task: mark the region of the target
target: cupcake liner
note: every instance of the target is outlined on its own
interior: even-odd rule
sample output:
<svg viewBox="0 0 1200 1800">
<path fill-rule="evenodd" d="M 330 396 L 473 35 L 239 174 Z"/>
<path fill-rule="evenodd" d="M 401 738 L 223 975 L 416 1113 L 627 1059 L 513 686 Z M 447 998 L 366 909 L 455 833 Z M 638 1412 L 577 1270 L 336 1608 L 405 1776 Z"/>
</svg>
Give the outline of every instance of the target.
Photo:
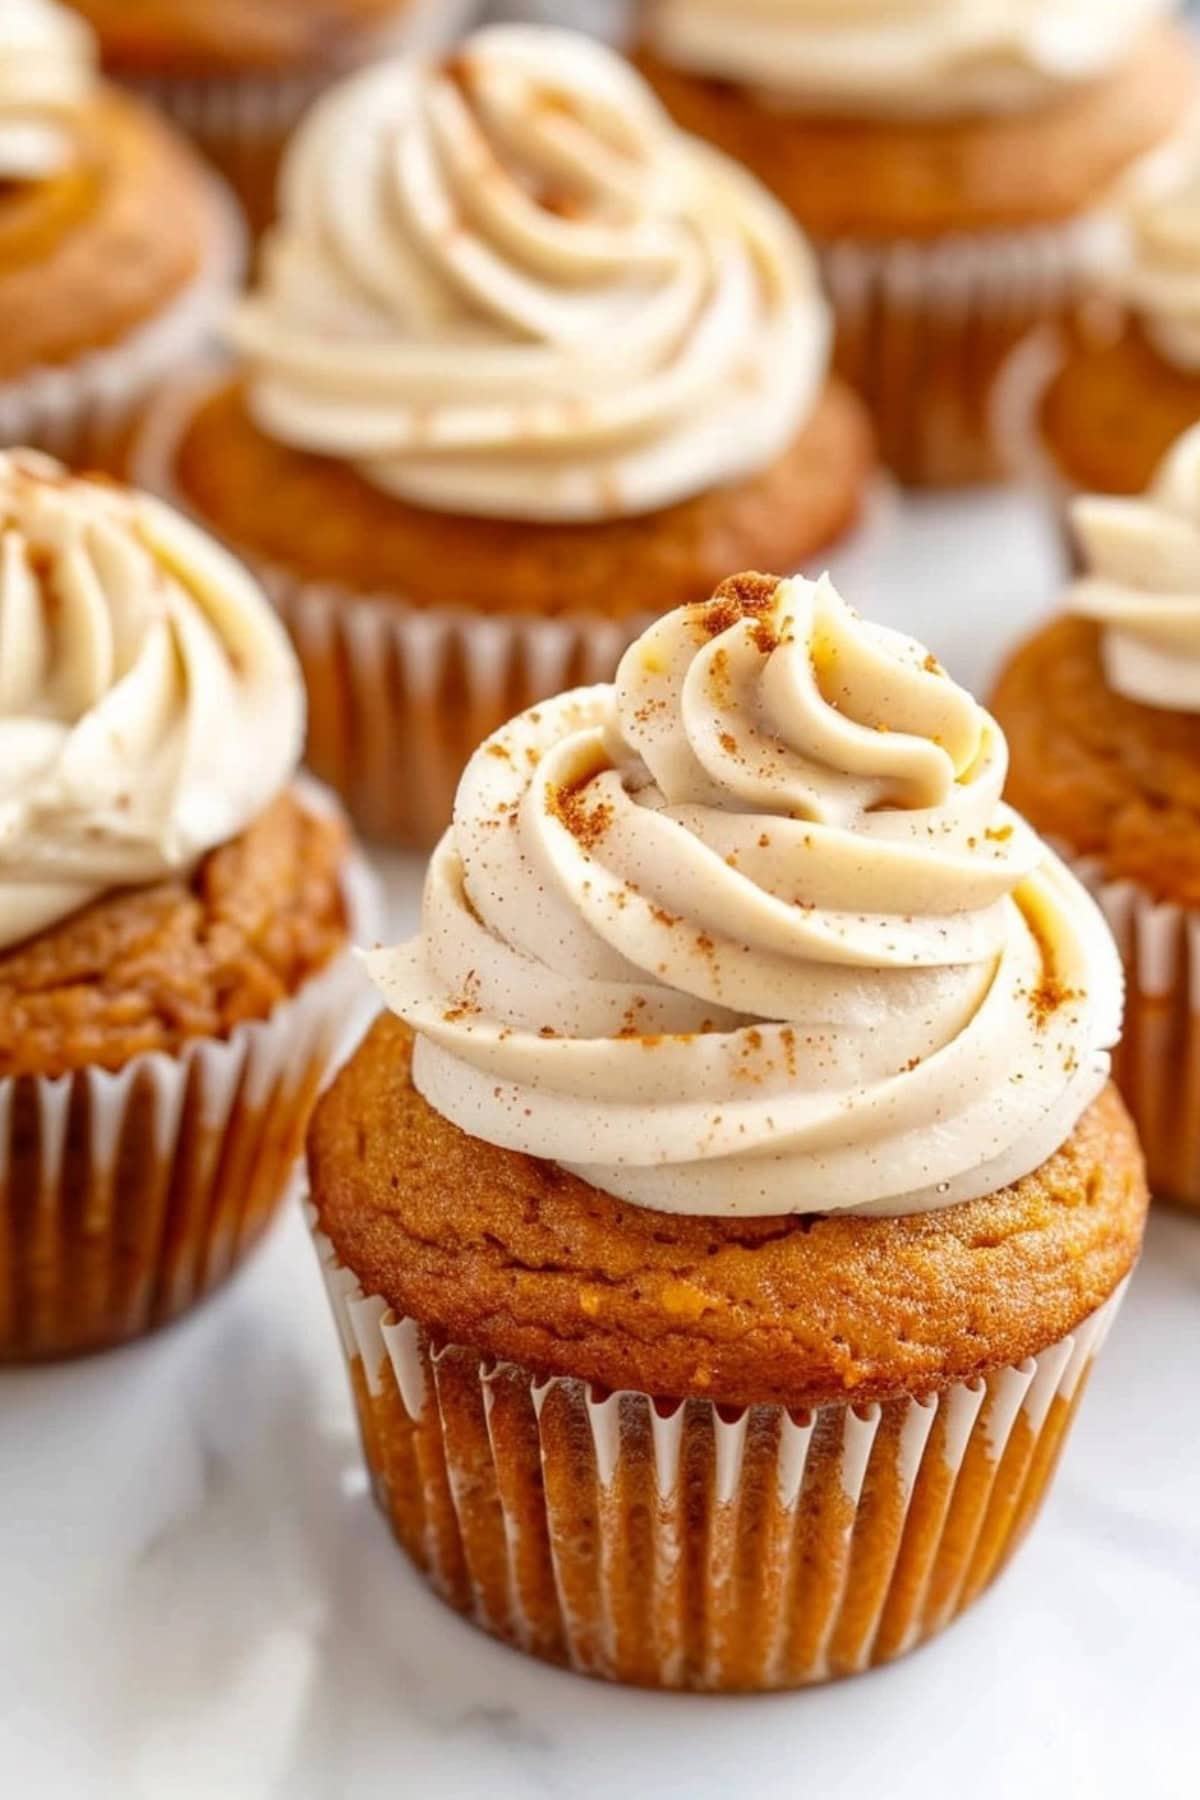
<svg viewBox="0 0 1200 1800">
<path fill-rule="evenodd" d="M 993 391 L 999 373 L 1020 340 L 1038 324 L 1063 315 L 1089 287 L 1106 254 L 1111 235 L 1104 220 L 1088 216 L 1056 226 L 941 238 L 931 242 L 832 240 L 816 245 L 837 321 L 836 366 L 866 399 L 874 417 L 884 460 L 903 481 L 916 485 L 950 485 L 996 478 L 1006 473 L 1005 444 L 994 432 Z"/>
<path fill-rule="evenodd" d="M 593 1676 L 654 1687 L 714 1691 L 786 1689 L 857 1673 L 914 1648 L 954 1619 L 998 1573 L 1035 1515 L 1090 1368 L 1120 1304 L 1124 1284 L 1069 1337 L 1022 1363 L 924 1397 L 798 1413 L 773 1404 L 733 1410 L 701 1400 L 665 1401 L 637 1391 L 599 1392 L 583 1382 L 484 1359 L 466 1346 L 441 1343 L 362 1288 L 314 1225 L 316 1244 L 349 1372 L 375 1495 L 398 1540 L 444 1600 L 489 1632 L 524 1651 Z"/>
<path fill-rule="evenodd" d="M 1059 325 L 1046 324 L 1029 334 L 1013 351 L 1001 371 L 994 394 L 992 416 L 995 435 L 1013 477 L 1046 509 L 1069 569 L 1080 569 L 1079 553 L 1070 522 L 1070 504 L 1081 492 L 1078 482 L 1072 479 L 1040 432 L 1041 404 L 1066 358 L 1066 340 Z"/>
<path fill-rule="evenodd" d="M 62 1077 L 18 1076 L 0 1080 L 0 1363 L 66 1356 L 124 1343 L 177 1317 L 221 1283 L 244 1258 L 291 1191 L 308 1116 L 321 1083 L 365 1016 L 361 971 L 345 952 L 262 1020 L 240 1024 L 224 1039 L 197 1039 L 176 1056 L 157 1051 L 136 1056 L 115 1073 L 93 1068 Z M 369 933 L 377 912 L 373 876 L 353 857 L 344 879 L 352 935 Z"/>
<path fill-rule="evenodd" d="M 303 116 L 330 85 L 367 63 L 387 56 L 432 54 L 448 47 L 471 24 L 478 10 L 478 0 L 411 0 L 394 23 L 366 33 L 347 33 L 331 61 L 318 69 L 295 73 L 197 77 L 126 77 L 123 84 L 173 121 L 206 155 L 238 194 L 257 233 L 273 217 L 279 160 L 289 137 Z"/>
<path fill-rule="evenodd" d="M 245 234 L 239 212 L 223 186 L 214 179 L 210 183 L 211 242 L 200 270 L 161 312 L 115 344 L 96 349 L 62 366 L 42 366 L 0 385 L 0 445 L 39 448 L 73 465 L 103 466 L 150 392 L 169 375 L 202 353 L 229 294 L 240 282 L 245 260 Z"/>
<path fill-rule="evenodd" d="M 1156 1197 L 1200 1210 L 1200 913 L 1177 904 L 1157 901 L 1133 880 L 1107 878 L 1099 860 L 1060 850 L 1099 904 L 1117 942 L 1125 968 L 1126 988 L 1123 1036 L 1113 1058 L 1113 1073 L 1140 1135 L 1151 1188 Z"/>
<path fill-rule="evenodd" d="M 303 667 L 308 695 L 307 762 L 315 774 L 341 796 L 360 830 L 378 842 L 429 847 L 448 825 L 459 775 L 479 743 L 523 709 L 562 691 L 611 678 L 622 652 L 653 620 L 649 613 L 616 620 L 582 614 L 553 618 L 478 613 L 464 607 L 417 608 L 398 595 L 361 593 L 337 584 L 311 582 L 234 544 L 237 554 L 256 573 L 287 626 Z M 176 447 L 202 383 L 179 383 L 148 408 L 130 459 L 132 478 L 187 513 L 189 504 L 173 479 Z M 850 599 L 861 600 L 870 588 L 875 559 L 895 509 L 891 488 L 879 481 L 857 525 L 807 572 L 830 572 Z"/>
</svg>

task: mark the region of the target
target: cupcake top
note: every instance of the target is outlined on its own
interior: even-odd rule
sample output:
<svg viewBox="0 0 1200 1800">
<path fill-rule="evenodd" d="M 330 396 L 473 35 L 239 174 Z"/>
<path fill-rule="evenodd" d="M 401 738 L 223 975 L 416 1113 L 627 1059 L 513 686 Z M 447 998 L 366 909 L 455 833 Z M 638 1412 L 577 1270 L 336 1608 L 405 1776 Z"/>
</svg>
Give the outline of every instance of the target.
<svg viewBox="0 0 1200 1800">
<path fill-rule="evenodd" d="M 232 334 L 248 365 L 248 403 L 258 428 L 291 446 L 352 460 L 370 480 L 414 505 L 458 513 L 546 521 L 588 521 L 652 511 L 768 466 L 801 431 L 827 378 L 830 326 L 809 252 L 785 212 L 739 167 L 676 129 L 640 77 L 610 50 L 575 34 L 510 26 L 480 31 L 444 63 L 389 62 L 367 70 L 320 101 L 292 144 L 281 183 L 281 223 L 267 245 L 260 286 L 239 313 Z"/>
<path fill-rule="evenodd" d="M 1102 662 L 1108 684 L 1115 692 L 1144 705 L 1181 712 L 1200 712 L 1200 428 L 1186 432 L 1165 459 L 1145 495 L 1136 498 L 1087 496 L 1072 503 L 1072 521 L 1087 571 L 1068 593 L 1069 608 L 1100 624 Z"/>
<path fill-rule="evenodd" d="M 649 38 L 666 61 L 701 74 L 735 80 L 801 102 L 806 109 L 884 116 L 946 116 L 1025 109 L 1114 66 L 1150 22 L 1175 10 L 1175 0 L 651 0 Z"/>
<path fill-rule="evenodd" d="M 50 0 L 5 0 L 0 12 L 0 183 L 42 179 L 59 172 L 73 160 L 72 121 L 89 100 L 95 85 L 96 50 L 92 33 L 84 22 Z"/>
<path fill-rule="evenodd" d="M 1035 1168 L 1061 1144 L 1106 1081 L 1122 1003 L 1117 954 L 1090 898 L 1001 799 L 1008 751 L 996 722 L 912 640 L 858 619 L 829 584 L 746 575 L 723 585 L 711 602 L 667 614 L 626 652 L 614 685 L 575 692 L 526 713 L 478 750 L 460 785 L 452 826 L 430 863 L 420 936 L 368 959 L 386 1001 L 417 1030 L 414 1083 L 436 1111 L 483 1140 L 555 1162 L 619 1198 L 658 1210 L 720 1215 L 931 1210 L 994 1191 Z"/>
<path fill-rule="evenodd" d="M 1200 372 L 1200 119 L 1193 116 L 1185 130 L 1159 152 L 1143 162 L 1121 188 L 1114 211 L 1118 240 L 1113 258 L 1111 284 L 1115 294 L 1137 314 L 1143 330 L 1158 352 L 1174 365 L 1193 374 Z"/>
<path fill-rule="evenodd" d="M 286 635 L 258 586 L 225 551 L 158 502 L 97 480 L 73 477 L 48 458 L 21 452 L 0 457 L 0 949 L 41 930 L 108 890 L 153 880 L 196 863 L 204 853 L 236 836 L 286 787 L 299 759 L 304 717 L 302 680 Z"/>
</svg>

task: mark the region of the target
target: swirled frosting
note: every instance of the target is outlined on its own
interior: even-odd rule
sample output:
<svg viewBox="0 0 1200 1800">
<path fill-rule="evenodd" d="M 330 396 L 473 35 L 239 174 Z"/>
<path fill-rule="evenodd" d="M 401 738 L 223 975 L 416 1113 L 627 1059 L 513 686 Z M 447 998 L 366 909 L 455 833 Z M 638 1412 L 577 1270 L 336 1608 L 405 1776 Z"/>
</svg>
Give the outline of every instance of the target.
<svg viewBox="0 0 1200 1800">
<path fill-rule="evenodd" d="M 1161 151 L 1143 160 L 1121 186 L 1111 214 L 1117 237 L 1111 260 L 1110 288 L 1137 314 L 1146 336 L 1169 362 L 1193 374 L 1200 371 L 1200 115 L 1196 115 Z"/>
<path fill-rule="evenodd" d="M 929 116 L 1001 111 L 1033 105 L 1065 86 L 1100 74 L 1115 64 L 1152 20 L 1174 9 L 1175 0 L 654 0 L 649 15 L 649 39 L 666 61 L 701 74 L 734 80 L 824 111 Z"/>
<path fill-rule="evenodd" d="M 282 223 L 268 247 L 260 289 L 242 308 L 232 332 L 249 365 L 248 400 L 258 426 L 286 444 L 353 460 L 374 483 L 419 506 L 482 516 L 579 521 L 651 511 L 766 466 L 800 431 L 826 378 L 830 327 L 810 256 L 790 219 L 743 170 L 676 130 L 639 76 L 607 48 L 568 33 L 513 26 L 488 29 L 469 39 L 448 63 L 386 62 L 351 80 L 317 106 L 293 143 L 281 185 Z"/>
<path fill-rule="evenodd" d="M 238 834 L 286 785 L 300 757 L 304 714 L 302 681 L 285 634 L 260 589 L 231 557 L 191 525 L 146 496 L 68 474 L 52 460 L 23 452 L 0 454 L 0 945 L 17 943 L 109 889 L 154 880 L 192 865 L 204 852 Z"/>
<path fill-rule="evenodd" d="M 0 182 L 40 179 L 58 172 L 72 160 L 71 120 L 92 93 L 97 55 L 92 32 L 80 18 L 49 0 L 5 0 L 0 10 Z"/>
<path fill-rule="evenodd" d="M 1200 425 L 1186 432 L 1170 451 L 1144 496 L 1134 498 L 1089 496 L 1072 503 L 1072 522 L 1087 571 L 1069 592 L 1070 609 L 1097 622 L 1101 628 L 1101 654 L 1107 682 L 1114 691 L 1145 705 L 1177 711 L 1200 712 Z"/>
<path fill-rule="evenodd" d="M 416 1028 L 415 1083 L 436 1111 L 485 1141 L 555 1161 L 622 1199 L 660 1210 L 755 1215 L 850 1209 L 896 1213 L 935 1208 L 989 1192 L 1033 1169 L 1058 1147 L 1106 1080 L 1120 1016 L 1121 980 L 1115 949 L 1090 898 L 1000 798 L 1008 752 L 997 724 L 913 641 L 857 618 L 828 584 L 741 576 L 708 603 L 667 614 L 625 654 L 614 685 L 575 692 L 525 714 L 483 746 L 463 776 L 452 826 L 429 867 L 419 938 L 368 958 L 384 999 Z"/>
</svg>

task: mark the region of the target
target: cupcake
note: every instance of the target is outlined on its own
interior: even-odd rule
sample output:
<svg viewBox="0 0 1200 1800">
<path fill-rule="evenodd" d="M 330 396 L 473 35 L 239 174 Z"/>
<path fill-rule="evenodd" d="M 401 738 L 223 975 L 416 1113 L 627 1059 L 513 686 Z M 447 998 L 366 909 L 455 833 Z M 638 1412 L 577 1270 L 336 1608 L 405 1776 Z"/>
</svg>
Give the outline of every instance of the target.
<svg viewBox="0 0 1200 1800">
<path fill-rule="evenodd" d="M 105 1348 L 175 1318 L 230 1273 L 264 1229 L 289 1187 L 311 1102 L 346 1020 L 357 982 L 346 952 L 357 885 L 340 818 L 292 783 L 303 732 L 303 684 L 285 635 L 260 590 L 226 553 L 155 501 L 94 479 L 80 479 L 32 452 L 0 456 L 4 556 L 0 565 L 0 1361 L 31 1360 Z"/>
<path fill-rule="evenodd" d="M 74 460 L 97 459 L 154 382 L 198 349 L 240 269 L 241 239 L 236 210 L 187 145 L 148 111 L 95 78 L 92 36 L 83 23 L 49 0 L 6 0 L 0 21 L 0 445 L 33 444 Z"/>
<path fill-rule="evenodd" d="M 989 409 L 995 377 L 1014 344 L 1037 322 L 1063 314 L 1077 295 L 1098 249 L 1093 212 L 1119 174 L 1170 135 L 1197 94 L 1196 61 L 1188 38 L 1167 18 L 1171 0 L 1118 0 L 1100 7 L 1073 0 L 843 0 L 750 0 L 645 0 L 640 17 L 639 63 L 680 123 L 736 156 L 774 188 L 816 242 L 838 320 L 838 366 L 869 400 L 885 459 L 906 482 L 944 484 L 992 477 L 1003 470 Z"/>
<path fill-rule="evenodd" d="M 1110 262 L 1097 281 L 1095 294 L 1062 324 L 1039 332 L 1018 352 L 1004 381 L 1002 407 L 1020 465 L 1064 500 L 1081 493 L 1141 496 L 1170 448 L 1200 417 L 1200 130 L 1194 127 L 1121 186 L 1111 208 L 1114 239 Z"/>
<path fill-rule="evenodd" d="M 831 584 L 743 575 L 651 627 L 625 654 L 614 685 L 579 690 L 529 711 L 484 744 L 463 775 L 452 827 L 432 857 L 417 940 L 367 959 L 389 1009 L 317 1109 L 308 1144 L 313 1214 L 377 1496 L 403 1546 L 448 1602 L 521 1649 L 595 1675 L 660 1687 L 750 1690 L 799 1686 L 887 1661 L 941 1629 L 993 1579 L 1035 1515 L 1084 1383 L 1137 1255 L 1148 1197 L 1134 1131 L 1108 1078 L 1122 995 L 1118 958 L 1095 905 L 1000 796 L 1007 758 L 999 728 L 918 644 L 850 613 Z"/>
<path fill-rule="evenodd" d="M 1181 438 L 1143 497 L 1081 497 L 1071 507 L 1084 571 L 1067 595 L 1067 610 L 1019 648 L 1001 677 L 994 704 L 1013 746 L 1010 792 L 1039 828 L 1058 842 L 1094 893 L 1111 925 L 1126 963 L 1127 1026 L 1114 1071 L 1143 1138 L 1152 1189 L 1161 1197 L 1200 1207 L 1200 747 L 1200 427 Z"/>
<path fill-rule="evenodd" d="M 236 190 L 256 230 L 271 219 L 280 154 L 293 128 L 322 90 L 357 66 L 384 55 L 425 50 L 450 42 L 476 9 L 473 0 L 135 0 L 71 0 L 98 33 L 106 70 L 165 112 L 198 144 Z"/>
<path fill-rule="evenodd" d="M 266 245 L 262 278 L 233 327 L 240 363 L 233 375 L 163 393 L 145 421 L 132 462 L 140 481 L 178 500 L 257 569 L 292 632 L 306 673 L 310 705 L 309 762 L 375 838 L 430 845 L 448 821 L 456 782 L 475 745 L 516 711 L 571 684 L 611 676 L 621 649 L 660 605 L 703 599 L 732 561 L 796 569 L 844 544 L 863 507 L 873 469 L 870 433 L 861 404 L 828 374 L 829 321 L 806 246 L 771 198 L 731 163 L 676 131 L 643 83 L 616 54 L 580 36 L 507 26 L 478 33 L 448 63 L 389 63 L 363 74 L 319 103 L 290 150 L 282 187 L 283 221 Z"/>
</svg>

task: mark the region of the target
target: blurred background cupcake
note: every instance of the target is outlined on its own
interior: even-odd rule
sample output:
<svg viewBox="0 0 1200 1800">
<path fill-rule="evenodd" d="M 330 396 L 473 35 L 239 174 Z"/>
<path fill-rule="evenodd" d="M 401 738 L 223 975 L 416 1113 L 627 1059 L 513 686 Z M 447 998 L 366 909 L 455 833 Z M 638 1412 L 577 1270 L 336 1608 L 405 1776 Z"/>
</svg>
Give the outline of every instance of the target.
<svg viewBox="0 0 1200 1800">
<path fill-rule="evenodd" d="M 829 317 L 808 250 L 786 214 L 749 175 L 675 128 L 640 78 L 613 51 L 571 34 L 503 26 L 477 34 L 447 61 L 380 64 L 323 99 L 298 133 L 283 174 L 281 222 L 265 245 L 261 279 L 235 322 L 236 372 L 159 396 L 132 451 L 138 479 L 178 500 L 256 566 L 296 640 L 309 688 L 309 761 L 375 837 L 430 843 L 446 824 L 458 775 L 475 745 L 514 711 L 564 687 L 610 675 L 622 647 L 657 610 L 706 595 L 729 565 L 796 568 L 855 553 L 873 471 L 872 435 L 860 401 L 829 373 Z"/>
<path fill-rule="evenodd" d="M 1141 495 L 1174 442 L 1200 418 L 1200 122 L 1194 119 L 1187 130 L 1121 184 L 1111 203 L 1112 245 L 1091 297 L 1060 325 L 1040 331 L 1017 353 L 1004 381 L 1002 428 L 1012 436 L 1016 466 L 1062 501 L 1080 492 Z"/>
<path fill-rule="evenodd" d="M 1153 1190 L 1166 1198 L 1200 1207 L 1200 429 L 1193 429 L 1174 448 L 1146 494 L 1138 498 L 1087 497 L 1072 504 L 1084 573 L 1067 595 L 1067 610 L 1020 647 L 1000 679 L 993 704 L 1011 745 L 1010 796 L 1040 830 L 1064 848 L 1099 899 L 1125 957 L 1127 985 L 1126 1029 L 1114 1069 L 1142 1136 Z"/>
<path fill-rule="evenodd" d="M 386 54 L 426 50 L 450 43 L 477 9 L 475 0 L 132 0 L 72 0 L 98 33 L 105 69 L 167 113 L 203 149 L 237 192 L 256 232 L 273 216 L 278 163 L 284 144 L 298 120 L 323 89 L 355 67 Z"/>
<path fill-rule="evenodd" d="M 1196 58 L 1168 0 L 868 0 L 646 0 L 638 15 L 638 61 L 679 122 L 740 159 L 782 198 L 817 244 L 838 320 L 838 365 L 871 403 L 884 458 L 906 482 L 955 484 L 1003 472 L 989 411 L 993 379 L 1015 343 L 1039 320 L 1061 315 L 1078 294 L 1099 248 L 1092 214 L 1120 173 L 1174 132 L 1197 95 Z"/>
<path fill-rule="evenodd" d="M 343 825 L 328 806 L 292 784 L 303 735 L 303 684 L 286 636 L 261 591 L 223 550 L 149 498 L 77 477 L 40 455 L 0 454 L 0 511 L 5 523 L 0 592 L 0 1362 L 102 1349 L 175 1318 L 225 1277 L 261 1234 L 288 1190 L 312 1098 L 350 1019 L 358 982 L 346 952 L 363 893 Z"/>
<path fill-rule="evenodd" d="M 368 959 L 389 1008 L 318 1108 L 309 1140 L 311 1201 L 376 1493 L 401 1543 L 449 1603 L 517 1647 L 594 1675 L 652 1686 L 720 1691 L 798 1687 L 886 1662 L 940 1631 L 999 1573 L 1036 1514 L 1084 1384 L 1139 1250 L 1148 1196 L 1135 1134 L 1108 1075 L 1121 1012 L 1121 965 L 1099 913 L 1083 888 L 1001 800 L 1007 754 L 996 724 L 915 641 L 852 614 L 829 584 L 745 575 L 656 623 L 626 652 L 615 681 L 535 707 L 479 749 L 428 872 L 419 937 Z"/>
<path fill-rule="evenodd" d="M 97 79 L 93 35 L 81 21 L 51 0 L 6 0 L 0 11 L 0 444 L 35 444 L 72 459 L 97 459 L 155 381 L 197 352 L 241 271 L 241 228 L 234 206 L 190 147 L 146 108 Z"/>
</svg>

